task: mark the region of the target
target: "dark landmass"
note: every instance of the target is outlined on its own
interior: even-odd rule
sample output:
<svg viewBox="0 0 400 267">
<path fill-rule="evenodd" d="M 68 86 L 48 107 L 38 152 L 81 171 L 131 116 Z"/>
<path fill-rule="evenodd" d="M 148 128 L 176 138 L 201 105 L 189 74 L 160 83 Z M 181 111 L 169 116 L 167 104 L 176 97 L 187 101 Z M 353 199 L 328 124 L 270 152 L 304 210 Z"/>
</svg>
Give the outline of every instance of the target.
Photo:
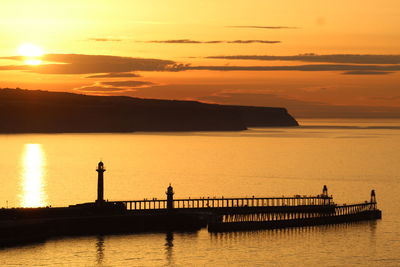
<svg viewBox="0 0 400 267">
<path fill-rule="evenodd" d="M 34 90 L 11 89 L 7 88 L 0 90 L 0 133 L 73 133 L 96 132 L 123 132 L 146 131 L 231 131 L 244 130 L 248 127 L 267 127 L 298 126 L 297 121 L 283 108 L 239 106 L 228 106 L 202 103 L 194 101 L 184 101 L 145 99 L 122 96 L 92 96 L 69 93 Z"/>
</svg>

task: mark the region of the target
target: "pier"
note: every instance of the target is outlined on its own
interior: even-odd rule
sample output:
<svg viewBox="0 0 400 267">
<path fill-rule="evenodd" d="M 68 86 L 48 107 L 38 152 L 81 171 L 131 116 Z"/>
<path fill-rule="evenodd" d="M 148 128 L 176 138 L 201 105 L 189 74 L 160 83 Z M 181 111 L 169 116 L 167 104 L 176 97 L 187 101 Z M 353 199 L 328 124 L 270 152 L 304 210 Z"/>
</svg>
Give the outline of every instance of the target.
<svg viewBox="0 0 400 267">
<path fill-rule="evenodd" d="M 101 203 L 112 207 L 119 206 L 123 207 L 128 214 L 155 214 L 167 212 L 177 214 L 188 214 L 197 216 L 203 220 L 202 224 L 208 226 L 209 231 L 229 231 L 250 229 L 297 227 L 311 225 L 337 223 L 361 220 L 381 219 L 381 211 L 377 209 L 375 190 L 371 190 L 370 201 L 348 205 L 338 205 L 334 203 L 332 195 L 328 195 L 328 189 L 326 185 L 323 186 L 322 193 L 314 196 L 298 195 L 290 197 L 252 197 L 226 198 L 206 197 L 194 198 L 174 199 L 175 193 L 170 183 L 166 191 L 166 199 L 152 199 L 136 200 L 114 201 L 104 203 L 104 200 L 96 200 L 97 203 Z M 104 166 L 101 161 L 97 169 L 98 173 L 98 196 L 103 197 L 103 175 L 104 171 L 100 172 L 98 170 L 104 170 Z"/>
<path fill-rule="evenodd" d="M 205 227 L 211 232 L 282 228 L 341 223 L 365 220 L 375 220 L 381 218 L 381 212 L 377 207 L 375 191 L 371 190 L 370 201 L 348 205 L 337 205 L 333 200 L 332 195 L 328 195 L 328 186 L 323 186 L 321 194 L 313 196 L 300 195 L 276 197 L 252 197 L 224 198 L 209 197 L 174 199 L 174 188 L 170 185 L 166 188 L 166 199 L 156 199 L 109 201 L 104 200 L 104 174 L 106 170 L 103 162 L 99 162 L 97 169 L 97 199 L 93 202 L 84 203 L 58 208 L 24 208 L 0 209 L 0 246 L 37 240 L 47 239 L 53 236 L 122 233 L 148 231 L 163 231 L 186 230 L 195 231 Z"/>
</svg>

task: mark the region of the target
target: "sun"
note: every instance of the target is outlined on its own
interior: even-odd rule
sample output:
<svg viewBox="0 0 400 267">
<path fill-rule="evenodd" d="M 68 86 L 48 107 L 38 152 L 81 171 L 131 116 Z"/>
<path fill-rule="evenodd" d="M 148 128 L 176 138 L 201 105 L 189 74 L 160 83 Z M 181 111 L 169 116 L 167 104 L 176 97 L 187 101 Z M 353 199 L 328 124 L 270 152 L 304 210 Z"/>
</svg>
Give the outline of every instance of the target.
<svg viewBox="0 0 400 267">
<path fill-rule="evenodd" d="M 36 45 L 29 43 L 24 43 L 18 47 L 18 54 L 23 57 L 24 57 L 24 63 L 28 65 L 38 65 L 42 62 L 40 58 L 44 53 L 42 49 Z"/>
<path fill-rule="evenodd" d="M 43 50 L 39 47 L 33 44 L 29 43 L 24 43 L 18 47 L 18 51 L 19 55 L 27 57 L 39 57 L 43 55 L 44 54 Z"/>
</svg>

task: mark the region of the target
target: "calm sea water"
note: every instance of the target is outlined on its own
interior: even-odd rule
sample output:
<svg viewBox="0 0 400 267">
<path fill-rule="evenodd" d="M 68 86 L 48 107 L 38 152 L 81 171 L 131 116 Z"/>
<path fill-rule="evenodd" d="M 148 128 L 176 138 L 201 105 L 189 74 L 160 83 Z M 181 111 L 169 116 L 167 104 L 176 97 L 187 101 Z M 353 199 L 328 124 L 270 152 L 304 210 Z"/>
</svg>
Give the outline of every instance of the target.
<svg viewBox="0 0 400 267">
<path fill-rule="evenodd" d="M 368 200 L 371 188 L 376 190 L 379 209 L 383 210 L 383 219 L 379 221 L 281 230 L 211 234 L 204 230 L 192 233 L 159 233 L 101 236 L 55 239 L 44 243 L 0 250 L 0 266 L 240 266 L 400 266 L 400 161 L 400 121 L 366 121 L 336 120 L 328 121 L 309 120 L 301 122 L 302 128 L 261 128 L 240 132 L 93 134 L 54 134 L 0 135 L 0 166 L 1 172 L 0 207 L 59 206 L 91 201 L 96 198 L 97 175 L 95 168 L 99 160 L 103 160 L 107 169 L 105 176 L 105 198 L 112 200 L 130 200 L 148 198 L 165 198 L 165 189 L 171 182 L 176 193 L 175 197 L 228 196 L 276 196 L 302 194 L 320 194 L 325 183 L 337 203 L 349 203 Z"/>
</svg>

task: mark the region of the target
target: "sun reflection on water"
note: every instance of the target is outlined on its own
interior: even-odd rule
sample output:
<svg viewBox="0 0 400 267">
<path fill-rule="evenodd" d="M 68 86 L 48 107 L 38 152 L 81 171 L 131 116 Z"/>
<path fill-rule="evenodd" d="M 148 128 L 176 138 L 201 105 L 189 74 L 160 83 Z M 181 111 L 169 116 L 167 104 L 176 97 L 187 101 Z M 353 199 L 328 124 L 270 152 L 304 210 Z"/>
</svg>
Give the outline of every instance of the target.
<svg viewBox="0 0 400 267">
<path fill-rule="evenodd" d="M 22 157 L 22 175 L 21 180 L 22 190 L 21 194 L 20 201 L 22 207 L 38 207 L 47 205 L 47 196 L 45 191 L 44 170 L 46 161 L 44 152 L 41 144 L 25 144 L 24 151 Z"/>
</svg>

